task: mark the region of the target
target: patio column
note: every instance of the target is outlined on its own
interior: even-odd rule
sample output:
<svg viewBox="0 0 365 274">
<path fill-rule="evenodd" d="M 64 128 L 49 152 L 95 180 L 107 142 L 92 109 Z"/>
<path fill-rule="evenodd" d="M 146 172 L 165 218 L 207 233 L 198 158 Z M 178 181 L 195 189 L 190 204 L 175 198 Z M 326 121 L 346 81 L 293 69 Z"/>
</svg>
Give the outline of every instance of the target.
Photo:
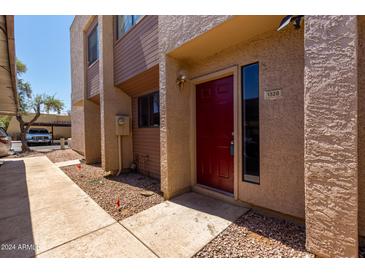
<svg viewBox="0 0 365 274">
<path fill-rule="evenodd" d="M 190 134 L 191 124 L 191 118 L 190 114 L 191 108 L 191 92 L 187 84 L 181 91 L 177 86 L 176 81 L 181 65 L 179 61 L 162 53 L 160 57 L 160 110 L 161 120 L 160 131 L 161 177 L 161 190 L 163 191 L 165 199 L 169 199 L 180 194 L 190 190 L 191 186 L 191 169 L 190 152 L 191 138 Z"/>
<path fill-rule="evenodd" d="M 122 136 L 121 151 L 118 150 L 118 139 L 115 128 L 115 117 L 117 114 L 128 115 L 131 117 L 132 113 L 131 97 L 114 85 L 114 66 L 113 57 L 114 50 L 113 29 L 113 16 L 98 16 L 99 60 L 99 68 L 100 100 L 101 132 L 101 153 L 102 167 L 108 171 L 117 172 L 119 163 L 119 153 L 122 153 L 122 157 L 123 169 L 129 168 L 133 160 L 132 145 L 132 136 Z"/>
<path fill-rule="evenodd" d="M 85 151 L 85 160 L 87 164 L 98 163 L 100 162 L 101 151 L 100 134 L 100 107 L 95 103 L 91 101 L 86 98 L 83 103 L 84 111 L 84 129 Z M 74 133 L 78 135 L 78 132 Z"/>
<path fill-rule="evenodd" d="M 305 16 L 304 48 L 305 52 L 305 73 L 304 77 L 305 95 L 305 124 L 304 128 L 305 140 L 305 193 L 306 227 L 306 245 L 308 250 L 319 256 L 328 257 L 358 257 L 358 192 L 357 117 L 357 102 L 358 98 L 357 75 L 357 16 Z"/>
</svg>

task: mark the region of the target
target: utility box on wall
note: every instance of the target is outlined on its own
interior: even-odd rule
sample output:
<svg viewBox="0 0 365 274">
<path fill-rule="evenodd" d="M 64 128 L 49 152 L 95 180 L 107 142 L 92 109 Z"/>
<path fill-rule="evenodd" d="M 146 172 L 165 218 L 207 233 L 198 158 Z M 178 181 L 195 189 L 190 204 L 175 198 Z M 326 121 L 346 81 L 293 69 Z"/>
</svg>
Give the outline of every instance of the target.
<svg viewBox="0 0 365 274">
<path fill-rule="evenodd" d="M 117 115 L 115 118 L 116 131 L 116 135 L 125 136 L 129 135 L 130 133 L 130 119 L 128 115 Z"/>
</svg>

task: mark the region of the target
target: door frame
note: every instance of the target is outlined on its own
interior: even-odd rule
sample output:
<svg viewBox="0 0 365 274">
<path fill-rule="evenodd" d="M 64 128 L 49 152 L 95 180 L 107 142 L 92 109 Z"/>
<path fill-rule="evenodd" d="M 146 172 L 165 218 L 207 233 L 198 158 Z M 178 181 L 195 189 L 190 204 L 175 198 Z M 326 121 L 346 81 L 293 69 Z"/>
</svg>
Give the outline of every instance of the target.
<svg viewBox="0 0 365 274">
<path fill-rule="evenodd" d="M 191 119 L 190 124 L 191 125 L 190 132 L 191 140 L 190 144 L 191 170 L 191 177 L 192 187 L 201 185 L 197 183 L 197 171 L 196 166 L 197 162 L 196 157 L 196 92 L 196 86 L 199 84 L 219 79 L 228 76 L 233 76 L 233 109 L 234 133 L 233 137 L 235 146 L 234 145 L 233 181 L 234 187 L 233 196 L 235 200 L 238 200 L 239 166 L 239 152 L 241 148 L 240 140 L 239 135 L 241 130 L 240 123 L 239 107 L 240 97 L 240 93 L 238 92 L 239 78 L 239 65 L 235 65 L 221 69 L 199 76 L 189 79 L 190 86 L 191 92 L 192 90 L 190 107 L 191 106 L 190 114 Z M 217 192 L 221 192 L 218 189 Z"/>
</svg>

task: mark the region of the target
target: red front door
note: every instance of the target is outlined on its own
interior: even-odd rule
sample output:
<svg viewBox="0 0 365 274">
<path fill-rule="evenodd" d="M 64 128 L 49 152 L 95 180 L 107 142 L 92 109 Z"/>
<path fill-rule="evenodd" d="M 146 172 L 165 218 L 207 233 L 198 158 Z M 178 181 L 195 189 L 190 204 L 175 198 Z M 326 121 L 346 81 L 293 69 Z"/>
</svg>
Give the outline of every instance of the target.
<svg viewBox="0 0 365 274">
<path fill-rule="evenodd" d="M 196 90 L 196 139 L 197 162 L 197 182 L 201 184 L 232 193 L 233 191 L 233 156 L 230 152 L 230 145 L 233 138 L 233 76 L 223 78 L 197 85 Z"/>
</svg>

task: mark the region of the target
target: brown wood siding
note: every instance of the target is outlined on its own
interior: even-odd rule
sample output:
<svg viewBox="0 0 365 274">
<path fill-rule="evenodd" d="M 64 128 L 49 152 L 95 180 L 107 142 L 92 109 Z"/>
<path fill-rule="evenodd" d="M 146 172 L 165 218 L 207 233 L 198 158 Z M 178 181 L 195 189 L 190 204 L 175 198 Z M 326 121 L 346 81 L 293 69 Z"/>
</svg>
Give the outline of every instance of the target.
<svg viewBox="0 0 365 274">
<path fill-rule="evenodd" d="M 97 59 L 87 70 L 87 98 L 89 98 L 99 94 L 99 62 Z"/>
<path fill-rule="evenodd" d="M 160 128 L 138 128 L 138 97 L 132 97 L 132 118 L 133 149 L 134 159 L 136 161 L 138 170 L 140 173 L 156 178 L 160 178 Z M 146 94 L 150 92 L 144 93 Z"/>
<path fill-rule="evenodd" d="M 125 81 L 149 69 L 158 64 L 158 16 L 144 16 L 134 27 L 117 41 L 116 42 L 114 48 L 114 77 L 115 85 L 119 85 Z"/>
<path fill-rule="evenodd" d="M 120 88 L 130 96 L 133 97 L 139 96 L 147 91 L 153 90 L 157 91 L 159 88 L 159 67 L 160 66 L 156 65 L 155 66 L 129 79 L 118 86 Z"/>
</svg>

